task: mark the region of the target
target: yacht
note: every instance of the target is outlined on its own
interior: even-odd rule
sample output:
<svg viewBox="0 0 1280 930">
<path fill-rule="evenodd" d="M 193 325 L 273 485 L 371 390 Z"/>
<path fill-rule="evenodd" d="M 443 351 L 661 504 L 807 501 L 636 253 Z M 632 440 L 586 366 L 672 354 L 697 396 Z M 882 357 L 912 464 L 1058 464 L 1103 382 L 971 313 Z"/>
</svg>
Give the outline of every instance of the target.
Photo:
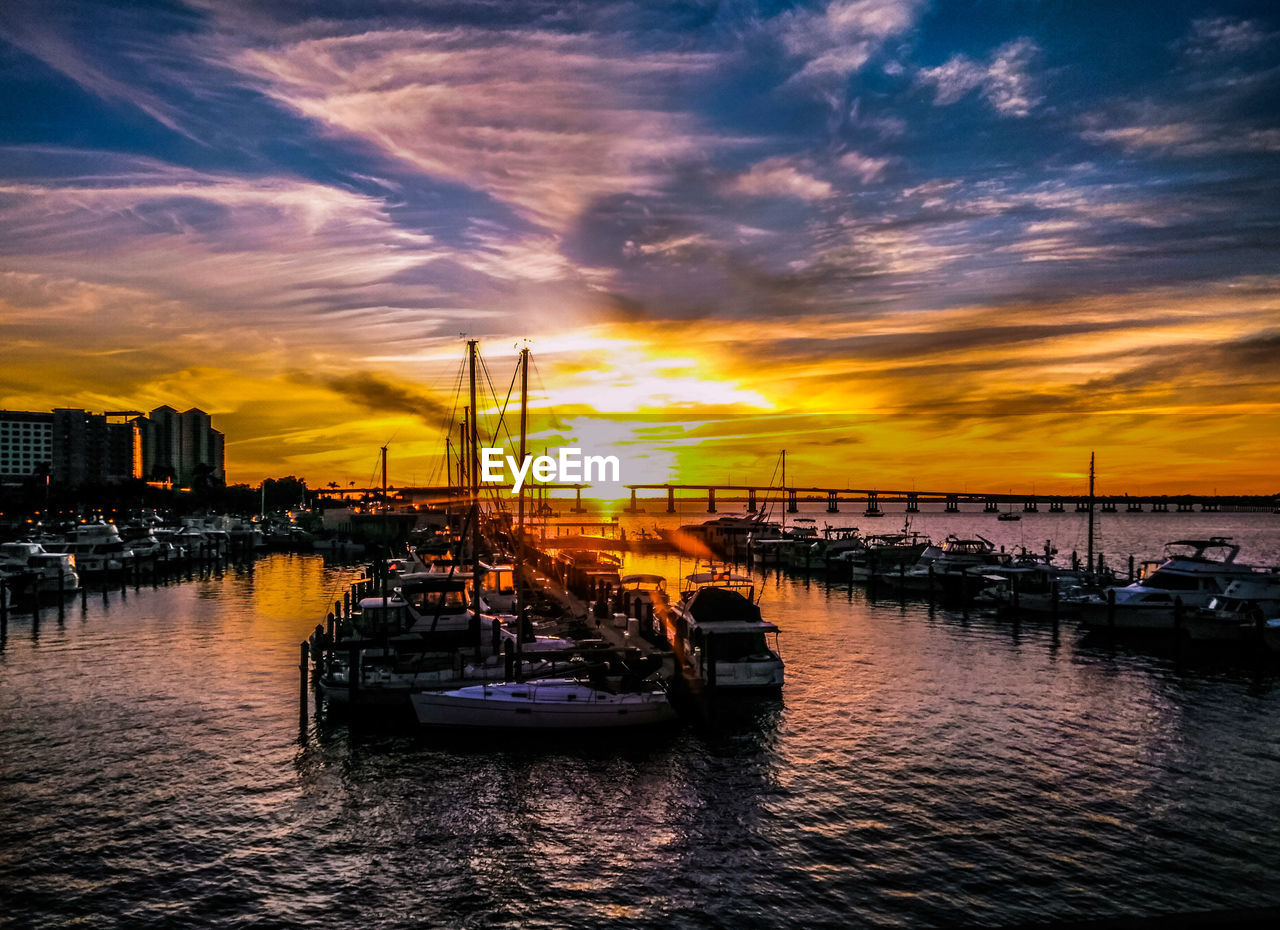
<svg viewBox="0 0 1280 930">
<path fill-rule="evenodd" d="M 754 579 L 724 570 L 712 570 L 689 575 L 679 600 L 671 606 L 669 636 L 688 673 L 695 679 L 724 691 L 780 691 L 784 682 L 784 664 L 777 650 L 778 626 L 763 619 L 754 597 Z"/>
<path fill-rule="evenodd" d="M 1232 543 L 1229 537 L 1214 536 L 1203 540 L 1179 540 L 1167 543 L 1163 560 L 1145 565 L 1141 577 L 1130 585 L 1108 589 L 1114 593 L 1114 629 L 1135 631 L 1171 630 L 1174 626 L 1176 602 L 1180 601 L 1184 611 L 1184 618 L 1197 608 L 1207 607 L 1215 596 L 1224 594 L 1233 581 L 1257 580 L 1261 573 L 1256 568 L 1234 561 L 1240 547 Z M 1109 628 L 1111 610 L 1105 593 L 1088 598 L 1082 606 L 1082 622 L 1091 628 Z"/>
<path fill-rule="evenodd" d="M 7 542 L 0 545 L 0 574 L 17 577 L 15 583 L 25 590 L 45 593 L 54 592 L 74 593 L 80 589 L 80 579 L 76 569 L 76 560 L 74 555 L 63 553 L 47 552 L 41 544 L 30 542 Z"/>
<path fill-rule="evenodd" d="M 68 530 L 61 539 L 49 539 L 43 544 L 47 551 L 75 556 L 75 567 L 80 574 L 100 574 L 120 571 L 133 564 L 133 552 L 126 546 L 115 524 L 99 521 L 75 526 Z"/>
<path fill-rule="evenodd" d="M 895 569 L 900 565 L 915 565 L 931 547 L 929 537 L 911 531 L 907 527 L 900 533 L 871 534 L 859 541 L 860 545 L 850 545 L 837 550 L 828 561 L 828 569 L 838 574 L 845 575 L 856 581 L 867 581 L 877 572 Z M 934 556 L 941 554 L 941 547 L 932 547 Z"/>
<path fill-rule="evenodd" d="M 1230 582 L 1222 594 L 1214 595 L 1207 606 L 1185 618 L 1185 630 L 1192 640 L 1238 641 L 1256 637 L 1258 621 L 1280 615 L 1280 570 L 1266 573 L 1257 573 L 1256 577 L 1242 578 Z"/>
<path fill-rule="evenodd" d="M 983 575 L 989 570 L 1006 565 L 1011 561 L 1008 555 L 996 552 L 994 543 L 979 535 L 969 539 L 951 534 L 940 547 L 930 545 L 923 550 L 917 563 L 908 569 L 900 562 L 898 570 L 881 570 L 875 574 L 875 580 L 896 592 L 918 594 L 935 593 L 944 597 L 963 597 L 975 593 L 990 583 Z"/>
</svg>

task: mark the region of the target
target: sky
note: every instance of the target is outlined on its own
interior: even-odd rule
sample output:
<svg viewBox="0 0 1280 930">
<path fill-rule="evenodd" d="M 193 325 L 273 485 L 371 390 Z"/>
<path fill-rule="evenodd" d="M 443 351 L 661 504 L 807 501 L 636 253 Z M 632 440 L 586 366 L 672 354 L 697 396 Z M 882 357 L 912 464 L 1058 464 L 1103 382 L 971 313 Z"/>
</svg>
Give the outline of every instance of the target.
<svg viewBox="0 0 1280 930">
<path fill-rule="evenodd" d="M 465 338 L 479 339 L 486 429 L 508 397 L 518 349 L 531 348 L 535 447 L 575 442 L 591 453 L 620 455 L 624 482 L 768 482 L 787 448 L 789 484 L 912 489 L 1076 492 L 1096 450 L 1102 489 L 1110 493 L 1276 493 L 1280 400 L 1280 12 L 1273 3 L 1094 4 L 1062 0 L 560 3 L 409 0 L 198 0 L 152 3 L 5 0 L 0 22 L 0 409 L 201 407 L 225 434 L 229 482 L 297 474 L 313 485 L 375 482 L 380 447 L 387 444 L 392 485 L 443 479 L 444 437 L 455 411 Z"/>
</svg>

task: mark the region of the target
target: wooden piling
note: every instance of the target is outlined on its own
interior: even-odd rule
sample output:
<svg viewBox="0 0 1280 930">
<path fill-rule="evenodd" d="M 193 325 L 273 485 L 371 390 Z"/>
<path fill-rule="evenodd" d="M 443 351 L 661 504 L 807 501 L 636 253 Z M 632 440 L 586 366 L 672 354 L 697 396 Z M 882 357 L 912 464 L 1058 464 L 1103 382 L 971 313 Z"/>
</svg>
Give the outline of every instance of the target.
<svg viewBox="0 0 1280 930">
<path fill-rule="evenodd" d="M 304 724 L 307 716 L 308 704 L 309 662 L 310 647 L 308 642 L 304 640 L 300 645 L 300 662 L 299 666 L 300 676 L 299 703 L 300 719 Z"/>
<path fill-rule="evenodd" d="M 1114 588 L 1108 588 L 1106 593 L 1107 611 L 1107 623 L 1108 629 L 1111 633 L 1115 633 L 1116 621 L 1116 598 Z"/>
</svg>

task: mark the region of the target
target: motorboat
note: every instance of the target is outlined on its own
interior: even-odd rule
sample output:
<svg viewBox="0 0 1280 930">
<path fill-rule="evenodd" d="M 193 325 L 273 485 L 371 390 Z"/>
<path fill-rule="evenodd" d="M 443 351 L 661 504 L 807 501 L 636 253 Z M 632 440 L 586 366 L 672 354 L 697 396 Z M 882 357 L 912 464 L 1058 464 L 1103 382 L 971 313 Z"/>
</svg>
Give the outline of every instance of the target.
<svg viewBox="0 0 1280 930">
<path fill-rule="evenodd" d="M 754 595 L 754 579 L 724 570 L 712 570 L 688 575 L 678 601 L 671 605 L 668 635 L 687 672 L 696 680 L 724 691 L 780 691 L 784 682 L 784 664 L 777 649 L 778 626 L 763 619 Z"/>
<path fill-rule="evenodd" d="M 74 554 L 48 552 L 40 543 L 22 542 L 0 543 L 0 573 L 12 577 L 13 583 L 21 585 L 25 590 L 43 593 L 59 592 L 74 593 L 81 587 Z"/>
<path fill-rule="evenodd" d="M 633 620 L 635 632 L 657 642 L 666 643 L 666 619 L 670 603 L 665 576 L 645 573 L 635 573 L 622 576 L 620 580 L 624 604 L 629 615 L 628 632 L 632 630 Z"/>
<path fill-rule="evenodd" d="M 641 683 L 634 689 L 613 688 L 568 677 L 515 682 L 508 681 L 470 686 L 448 691 L 414 693 L 411 701 L 419 722 L 425 726 L 451 728 L 487 728 L 561 730 L 634 728 L 670 723 L 676 721 L 676 713 L 664 688 L 654 683 Z"/>
<path fill-rule="evenodd" d="M 897 570 L 880 570 L 874 575 L 876 582 L 896 592 L 910 594 L 933 594 L 946 598 L 965 597 L 976 593 L 992 583 L 985 575 L 989 570 L 1010 565 L 1011 557 L 996 551 L 993 543 L 980 535 L 970 538 L 963 538 L 953 534 L 946 539 L 941 547 L 931 546 L 925 548 L 916 564 L 908 568 L 900 562 Z"/>
<path fill-rule="evenodd" d="M 1232 543 L 1229 537 L 1215 536 L 1208 539 L 1176 540 L 1165 545 L 1165 558 L 1157 563 L 1147 563 L 1137 581 L 1091 597 L 1082 605 L 1082 621 L 1086 627 L 1134 631 L 1172 630 L 1180 603 L 1183 620 L 1194 609 L 1206 607 L 1215 596 L 1224 594 L 1233 581 L 1256 580 L 1261 573 L 1254 567 L 1234 561 L 1240 547 Z M 1108 592 L 1113 592 L 1114 607 L 1109 603 Z"/>
<path fill-rule="evenodd" d="M 846 575 L 853 581 L 867 581 L 877 572 L 895 569 L 901 565 L 913 565 L 920 561 L 931 545 L 928 537 L 905 528 L 901 533 L 870 534 L 861 541 L 862 545 L 846 547 L 832 555 L 828 563 L 829 571 Z M 934 547 L 932 555 L 936 557 L 942 553 L 941 547 Z"/>
<path fill-rule="evenodd" d="M 1191 613 L 1184 618 L 1184 629 L 1191 640 L 1238 641 L 1256 637 L 1258 624 L 1266 618 L 1280 615 L 1280 572 L 1274 571 L 1231 581 L 1223 592 L 1212 597 L 1206 607 Z"/>
<path fill-rule="evenodd" d="M 75 566 L 78 573 L 85 575 L 120 571 L 134 563 L 133 552 L 126 545 L 115 525 L 102 521 L 72 526 L 62 537 L 46 539 L 43 544 L 48 552 L 61 553 L 75 556 Z"/>
</svg>

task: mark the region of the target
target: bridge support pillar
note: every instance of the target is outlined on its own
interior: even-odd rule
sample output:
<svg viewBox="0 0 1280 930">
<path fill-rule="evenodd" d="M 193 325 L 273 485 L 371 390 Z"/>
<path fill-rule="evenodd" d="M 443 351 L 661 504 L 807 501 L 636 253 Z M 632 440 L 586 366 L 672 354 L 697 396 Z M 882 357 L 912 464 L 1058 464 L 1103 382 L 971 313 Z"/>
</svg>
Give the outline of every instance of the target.
<svg viewBox="0 0 1280 930">
<path fill-rule="evenodd" d="M 879 507 L 878 500 L 878 493 L 875 491 L 869 491 L 867 498 L 867 506 L 865 512 L 865 516 L 879 516 L 883 513 Z"/>
<path fill-rule="evenodd" d="M 1142 501 L 1133 500 L 1128 502 L 1127 501 L 1126 512 L 1133 513 L 1139 513 L 1143 512 Z"/>
<path fill-rule="evenodd" d="M 833 490 L 829 490 L 827 494 L 827 513 L 837 513 L 839 509 L 838 506 L 838 497 L 837 492 Z"/>
<path fill-rule="evenodd" d="M 576 495 L 575 504 L 571 511 L 573 513 L 578 514 L 586 512 L 582 505 L 581 487 L 575 488 Z M 636 507 L 636 502 L 633 495 L 632 503 L 632 507 Z"/>
<path fill-rule="evenodd" d="M 1101 512 L 1106 513 L 1115 513 L 1117 509 L 1115 501 L 1105 500 L 1101 504 Z"/>
<path fill-rule="evenodd" d="M 675 498 L 675 490 L 671 487 L 667 487 L 667 513 L 676 513 Z"/>
<path fill-rule="evenodd" d="M 1049 511 L 1052 513 L 1061 513 L 1065 511 L 1065 506 L 1063 501 L 1051 501 L 1049 507 Z"/>
<path fill-rule="evenodd" d="M 959 503 L 957 495 L 947 495 L 945 502 L 945 513 L 959 513 Z"/>
<path fill-rule="evenodd" d="M 1088 512 L 1090 508 L 1088 500 L 1078 500 L 1076 506 L 1076 512 L 1080 513 L 1083 512 Z"/>
<path fill-rule="evenodd" d="M 708 498 L 707 513 L 717 513 L 715 493 L 715 488 L 708 488 Z"/>
<path fill-rule="evenodd" d="M 637 499 L 637 490 L 633 487 L 630 492 L 630 501 L 629 505 L 626 509 L 626 512 L 631 513 L 636 513 L 640 512 Z M 578 503 L 577 507 L 581 507 L 580 498 L 580 490 L 579 492 Z M 577 510 L 575 508 L 575 512 L 582 512 Z"/>
<path fill-rule="evenodd" d="M 757 491 L 753 488 L 748 490 L 747 512 L 756 513 L 758 509 L 756 496 Z"/>
<path fill-rule="evenodd" d="M 1034 499 L 1030 499 L 1026 501 L 1025 500 L 1023 508 L 1024 513 L 1038 513 L 1038 501 Z"/>
<path fill-rule="evenodd" d="M 790 513 L 794 513 L 798 512 L 798 495 L 794 488 L 786 491 L 787 497 L 787 511 Z"/>
<path fill-rule="evenodd" d="M 919 505 L 918 494 L 912 492 L 907 495 L 906 513 L 919 513 Z"/>
<path fill-rule="evenodd" d="M 986 498 L 984 505 L 984 513 L 999 513 L 999 504 L 994 498 Z"/>
</svg>

